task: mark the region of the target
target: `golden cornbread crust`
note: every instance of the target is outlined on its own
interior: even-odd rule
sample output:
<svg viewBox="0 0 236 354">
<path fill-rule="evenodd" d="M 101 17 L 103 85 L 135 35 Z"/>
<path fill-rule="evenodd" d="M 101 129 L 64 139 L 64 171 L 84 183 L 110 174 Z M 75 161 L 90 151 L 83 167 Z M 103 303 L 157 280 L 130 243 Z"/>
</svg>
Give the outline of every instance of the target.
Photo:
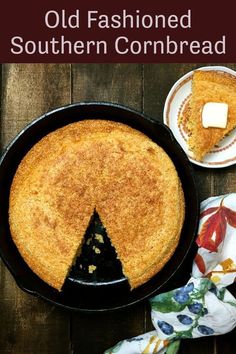
<svg viewBox="0 0 236 354">
<path fill-rule="evenodd" d="M 207 153 L 211 151 L 213 147 L 219 143 L 228 133 L 236 127 L 236 77 L 228 73 L 217 71 L 204 71 L 198 70 L 194 72 L 192 83 L 192 93 L 190 101 L 190 110 L 187 119 L 188 119 L 187 126 L 190 136 L 188 140 L 188 144 L 194 155 L 197 160 L 201 161 Z M 201 114 L 202 114 L 203 105 L 208 102 L 222 102 L 228 104 L 228 120 L 226 129 L 216 128 L 204 128 L 202 124 Z"/>
<path fill-rule="evenodd" d="M 85 232 L 95 209 L 100 217 L 122 264 L 124 274 L 126 274 L 132 289 L 146 282 L 164 266 L 176 249 L 183 224 L 185 204 L 181 184 L 175 168 L 170 158 L 160 147 L 143 134 L 123 124 L 102 120 L 85 120 L 77 123 L 73 123 L 51 133 L 38 142 L 27 154 L 19 165 L 12 184 L 10 193 L 9 220 L 12 237 L 21 255 L 32 270 L 47 283 L 60 291 L 82 244 Z"/>
</svg>

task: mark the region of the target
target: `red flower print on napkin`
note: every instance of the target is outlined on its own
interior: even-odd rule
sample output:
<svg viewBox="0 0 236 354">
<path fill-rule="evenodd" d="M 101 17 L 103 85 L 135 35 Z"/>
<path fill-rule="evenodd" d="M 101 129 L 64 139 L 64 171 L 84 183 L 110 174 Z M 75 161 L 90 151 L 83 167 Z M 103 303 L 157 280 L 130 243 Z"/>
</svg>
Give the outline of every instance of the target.
<svg viewBox="0 0 236 354">
<path fill-rule="evenodd" d="M 206 268 L 204 260 L 202 256 L 198 253 L 197 253 L 194 260 L 198 268 L 202 274 L 204 274 L 206 270 Z"/>
<path fill-rule="evenodd" d="M 200 218 L 212 214 L 203 224 L 203 225 L 196 241 L 198 246 L 206 249 L 212 252 L 217 252 L 218 248 L 220 244 L 224 239 L 226 231 L 227 223 L 232 227 L 236 228 L 236 212 L 228 208 L 223 205 L 223 198 L 219 207 L 213 207 L 207 209 L 201 213 Z"/>
</svg>

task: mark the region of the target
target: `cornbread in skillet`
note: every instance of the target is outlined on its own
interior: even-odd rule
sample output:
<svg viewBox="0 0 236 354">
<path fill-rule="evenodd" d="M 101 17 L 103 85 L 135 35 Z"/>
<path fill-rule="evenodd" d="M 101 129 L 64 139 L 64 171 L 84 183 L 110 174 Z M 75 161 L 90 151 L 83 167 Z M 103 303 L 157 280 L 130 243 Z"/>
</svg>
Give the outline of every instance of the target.
<svg viewBox="0 0 236 354">
<path fill-rule="evenodd" d="M 123 124 L 101 120 L 86 120 L 63 127 L 51 133 L 38 142 L 27 154 L 19 165 L 11 187 L 9 213 L 9 220 L 12 237 L 21 255 L 33 271 L 47 283 L 60 291 L 76 256 L 78 256 L 86 230 L 95 209 L 99 215 L 121 262 L 124 273 L 127 277 L 132 289 L 143 284 L 162 268 L 174 252 L 179 240 L 184 218 L 184 197 L 179 177 L 171 160 L 164 150 L 143 134 Z"/>
<path fill-rule="evenodd" d="M 227 73 L 218 71 L 204 71 L 198 70 L 194 72 L 192 83 L 192 94 L 190 100 L 190 108 L 185 119 L 187 119 L 187 127 L 189 134 L 188 144 L 194 155 L 197 160 L 201 161 L 207 153 L 211 151 L 215 145 L 216 145 L 232 130 L 236 127 L 236 77 Z M 228 104 L 228 118 L 227 125 L 225 129 L 210 127 L 212 128 L 204 128 L 202 124 L 202 118 L 201 118 L 203 106 L 209 102 L 216 102 Z"/>
</svg>

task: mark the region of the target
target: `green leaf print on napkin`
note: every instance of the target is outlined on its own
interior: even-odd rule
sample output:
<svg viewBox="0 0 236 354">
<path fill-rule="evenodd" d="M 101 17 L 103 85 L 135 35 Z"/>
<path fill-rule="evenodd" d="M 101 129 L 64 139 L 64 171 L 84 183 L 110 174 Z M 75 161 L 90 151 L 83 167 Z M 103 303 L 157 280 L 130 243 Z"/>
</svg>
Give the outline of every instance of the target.
<svg viewBox="0 0 236 354">
<path fill-rule="evenodd" d="M 184 286 L 173 291 L 158 295 L 152 299 L 150 301 L 153 310 L 164 313 L 175 312 L 179 312 L 183 310 L 188 305 L 192 302 L 191 294 L 193 294 L 194 289 L 194 285 L 192 282 Z"/>
<path fill-rule="evenodd" d="M 186 306 L 186 303 L 182 304 L 174 300 L 174 292 L 172 291 L 167 293 L 166 293 L 158 295 L 158 296 L 150 300 L 151 305 L 153 310 L 155 310 L 163 313 L 176 312 L 182 311 Z"/>
<path fill-rule="evenodd" d="M 180 340 L 176 340 L 176 341 L 171 342 L 168 347 L 166 353 L 167 354 L 177 354 L 179 350 L 180 344 Z"/>
</svg>

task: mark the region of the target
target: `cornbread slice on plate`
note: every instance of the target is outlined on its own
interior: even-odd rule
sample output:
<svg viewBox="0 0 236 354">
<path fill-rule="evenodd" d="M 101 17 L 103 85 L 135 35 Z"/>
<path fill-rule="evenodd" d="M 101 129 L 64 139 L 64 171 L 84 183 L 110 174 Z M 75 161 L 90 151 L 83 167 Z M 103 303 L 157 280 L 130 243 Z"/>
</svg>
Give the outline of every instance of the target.
<svg viewBox="0 0 236 354">
<path fill-rule="evenodd" d="M 236 77 L 226 72 L 214 71 L 206 71 L 196 70 L 193 75 L 192 84 L 192 93 L 189 104 L 190 105 L 190 109 L 186 111 L 187 114 L 185 118 L 186 122 L 186 127 L 189 134 L 188 144 L 193 154 L 195 159 L 201 161 L 207 153 L 211 151 L 226 135 L 236 127 Z M 202 124 L 202 110 L 204 105 L 209 102 L 220 102 L 228 104 L 228 119 L 226 129 L 210 127 L 212 128 L 204 128 Z"/>
<path fill-rule="evenodd" d="M 184 199 L 181 184 L 175 168 L 170 158 L 160 147 L 143 134 L 123 124 L 101 120 L 87 120 L 68 125 L 49 134 L 40 141 L 29 151 L 20 164 L 15 175 L 10 192 L 9 220 L 12 237 L 21 255 L 32 270 L 47 283 L 60 291 L 77 256 L 80 252 L 86 230 L 94 211 L 97 210 L 120 260 L 125 274 L 132 288 L 139 286 L 149 279 L 164 266 L 174 252 L 179 240 L 184 218 Z"/>
</svg>

